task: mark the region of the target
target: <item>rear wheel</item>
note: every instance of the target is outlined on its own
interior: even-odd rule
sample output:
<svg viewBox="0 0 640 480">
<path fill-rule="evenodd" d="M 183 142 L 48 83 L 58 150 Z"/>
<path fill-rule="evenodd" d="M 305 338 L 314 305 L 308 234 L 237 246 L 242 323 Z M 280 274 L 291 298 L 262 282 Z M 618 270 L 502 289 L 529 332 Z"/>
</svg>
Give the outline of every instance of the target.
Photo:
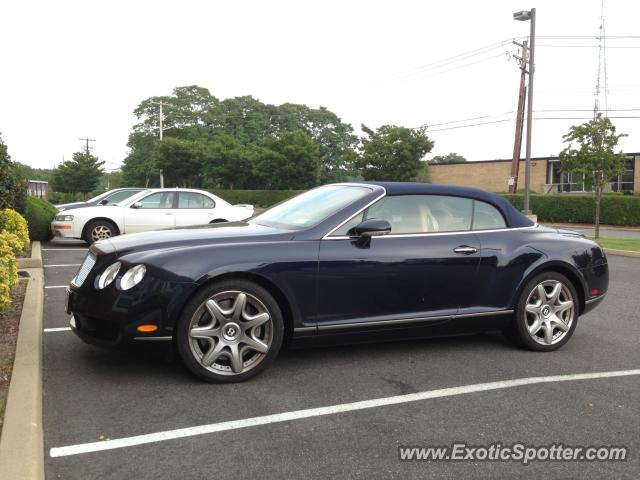
<svg viewBox="0 0 640 480">
<path fill-rule="evenodd" d="M 206 287 L 191 300 L 183 312 L 176 330 L 176 341 L 179 354 L 186 367 L 197 376 L 206 381 L 224 383 L 230 383 L 244 381 L 258 374 L 274 360 L 282 344 L 284 327 L 280 308 L 268 291 L 255 283 L 243 280 L 228 280 Z"/>
<path fill-rule="evenodd" d="M 108 221 L 104 220 L 97 220 L 89 224 L 86 230 L 84 239 L 87 243 L 91 244 L 97 241 L 110 238 L 114 236 L 118 235 L 118 231 L 114 224 Z"/>
<path fill-rule="evenodd" d="M 528 282 L 523 291 L 519 300 L 514 320 L 505 333 L 508 338 L 521 346 L 534 351 L 550 351 L 558 349 L 567 342 L 572 335 L 577 325 L 578 319 L 578 296 L 572 283 L 564 276 L 556 272 L 543 272 Z"/>
</svg>

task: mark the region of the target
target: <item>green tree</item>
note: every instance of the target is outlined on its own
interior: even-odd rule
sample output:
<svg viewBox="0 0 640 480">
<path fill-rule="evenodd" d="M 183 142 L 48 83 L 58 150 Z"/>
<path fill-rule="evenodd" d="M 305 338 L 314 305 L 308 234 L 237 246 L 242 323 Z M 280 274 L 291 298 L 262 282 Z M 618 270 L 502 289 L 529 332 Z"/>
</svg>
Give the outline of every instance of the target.
<svg viewBox="0 0 640 480">
<path fill-rule="evenodd" d="M 318 184 L 320 180 L 320 148 L 304 131 L 298 130 L 293 132 L 282 132 L 277 135 L 264 138 L 260 145 L 260 149 L 257 155 L 254 171 L 262 180 L 267 188 L 304 189 L 312 187 Z"/>
<path fill-rule="evenodd" d="M 158 137 L 151 134 L 134 132 L 130 134 L 128 144 L 129 152 L 123 163 L 122 172 L 122 183 L 127 186 L 148 187 L 159 187 L 159 168 L 156 163 L 156 152 L 158 141 Z"/>
<path fill-rule="evenodd" d="M 204 171 L 206 179 L 206 185 L 212 188 L 256 188 L 256 178 L 252 172 L 258 149 L 251 145 L 244 145 L 228 134 L 222 133 L 217 135 L 207 143 L 204 159 Z"/>
<path fill-rule="evenodd" d="M 463 156 L 453 152 L 443 156 L 434 156 L 430 161 L 430 163 L 437 164 L 463 163 L 467 161 Z"/>
<path fill-rule="evenodd" d="M 363 124 L 362 129 L 369 137 L 362 140 L 362 154 L 359 161 L 363 177 L 367 180 L 408 181 L 414 180 L 424 165 L 422 161 L 423 156 L 433 148 L 434 142 L 428 138 L 424 128 L 413 129 L 389 125 L 380 126 L 375 132 Z"/>
<path fill-rule="evenodd" d="M 569 145 L 560 153 L 560 162 L 562 171 L 581 174 L 586 188 L 594 191 L 595 209 L 595 237 L 599 238 L 600 216 L 600 209 L 602 194 L 607 182 L 613 177 L 621 174 L 624 169 L 625 156 L 621 151 L 617 153 L 614 151 L 620 138 L 626 136 L 625 134 L 616 134 L 616 129 L 610 119 L 599 114 L 596 118 L 583 124 L 570 127 L 569 133 L 563 136 L 564 142 Z"/>
<path fill-rule="evenodd" d="M 0 209 L 11 208 L 20 212 L 24 212 L 27 190 L 27 179 L 23 172 L 17 163 L 12 161 L 8 151 L 7 145 L 3 142 L 0 136 Z"/>
<path fill-rule="evenodd" d="M 155 164 L 158 169 L 162 169 L 164 177 L 165 186 L 178 186 L 192 188 L 201 186 L 202 182 L 202 173 L 206 151 L 206 146 L 204 142 L 197 140 L 188 140 L 170 137 L 167 137 L 156 143 L 155 156 Z"/>
<path fill-rule="evenodd" d="M 105 163 L 87 152 L 77 152 L 73 154 L 72 160 L 68 160 L 63 162 L 53 170 L 51 177 L 51 183 L 52 189 L 58 192 L 69 193 L 82 193 L 84 197 L 90 192 L 94 191 L 99 184 L 102 173 L 102 167 Z"/>
</svg>

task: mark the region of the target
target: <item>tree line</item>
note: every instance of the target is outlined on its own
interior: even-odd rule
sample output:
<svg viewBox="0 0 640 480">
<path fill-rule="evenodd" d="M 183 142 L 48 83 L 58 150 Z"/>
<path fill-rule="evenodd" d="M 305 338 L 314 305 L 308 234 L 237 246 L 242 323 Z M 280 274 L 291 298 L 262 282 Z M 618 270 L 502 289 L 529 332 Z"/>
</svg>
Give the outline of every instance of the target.
<svg viewBox="0 0 640 480">
<path fill-rule="evenodd" d="M 175 88 L 171 96 L 146 98 L 134 111 L 138 121 L 129 137 L 128 146 L 130 150 L 122 169 L 122 179 L 125 184 L 154 187 L 159 185 L 159 171 L 163 172 L 165 185 L 174 186 L 216 188 L 274 189 L 307 188 L 324 183 L 356 179 L 397 180 L 414 180 L 423 167 L 422 157 L 434 147 L 424 128 L 416 129 L 386 125 L 374 130 L 362 126 L 366 136 L 361 139 L 356 136 L 352 126 L 324 107 L 316 109 L 300 104 L 287 103 L 280 105 L 266 104 L 250 96 L 219 100 L 205 88 L 193 86 Z M 160 102 L 163 110 L 162 140 L 160 140 Z"/>
</svg>

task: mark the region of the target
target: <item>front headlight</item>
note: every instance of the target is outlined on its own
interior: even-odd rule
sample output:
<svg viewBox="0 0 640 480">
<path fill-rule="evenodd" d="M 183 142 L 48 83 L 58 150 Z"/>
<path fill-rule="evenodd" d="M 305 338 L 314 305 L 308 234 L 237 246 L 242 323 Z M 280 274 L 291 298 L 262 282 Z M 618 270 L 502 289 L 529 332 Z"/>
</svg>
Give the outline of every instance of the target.
<svg viewBox="0 0 640 480">
<path fill-rule="evenodd" d="M 73 221 L 74 216 L 72 215 L 57 215 L 55 218 L 56 221 Z"/>
<path fill-rule="evenodd" d="M 127 290 L 133 287 L 139 283 L 144 277 L 146 273 L 146 268 L 143 264 L 139 264 L 129 269 L 122 277 L 120 281 L 120 290 Z"/>
<path fill-rule="evenodd" d="M 97 284 L 97 289 L 103 289 L 110 285 L 116 277 L 119 271 L 121 266 L 121 262 L 116 262 L 111 265 L 105 269 L 98 279 Z"/>
</svg>

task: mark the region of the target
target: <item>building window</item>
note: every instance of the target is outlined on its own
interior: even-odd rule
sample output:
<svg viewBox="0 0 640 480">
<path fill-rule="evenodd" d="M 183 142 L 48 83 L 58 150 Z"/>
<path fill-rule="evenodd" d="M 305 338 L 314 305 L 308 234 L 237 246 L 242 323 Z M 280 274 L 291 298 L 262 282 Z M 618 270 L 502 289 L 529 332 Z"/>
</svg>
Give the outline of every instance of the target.
<svg viewBox="0 0 640 480">
<path fill-rule="evenodd" d="M 582 174 L 566 172 L 561 172 L 559 159 L 548 160 L 547 169 L 547 193 L 577 192 L 585 192 L 585 189 Z M 633 158 L 626 158 L 624 172 L 620 175 L 611 179 L 605 187 L 605 191 L 622 192 L 627 191 L 631 192 L 634 191 L 634 184 L 635 164 Z"/>
</svg>

